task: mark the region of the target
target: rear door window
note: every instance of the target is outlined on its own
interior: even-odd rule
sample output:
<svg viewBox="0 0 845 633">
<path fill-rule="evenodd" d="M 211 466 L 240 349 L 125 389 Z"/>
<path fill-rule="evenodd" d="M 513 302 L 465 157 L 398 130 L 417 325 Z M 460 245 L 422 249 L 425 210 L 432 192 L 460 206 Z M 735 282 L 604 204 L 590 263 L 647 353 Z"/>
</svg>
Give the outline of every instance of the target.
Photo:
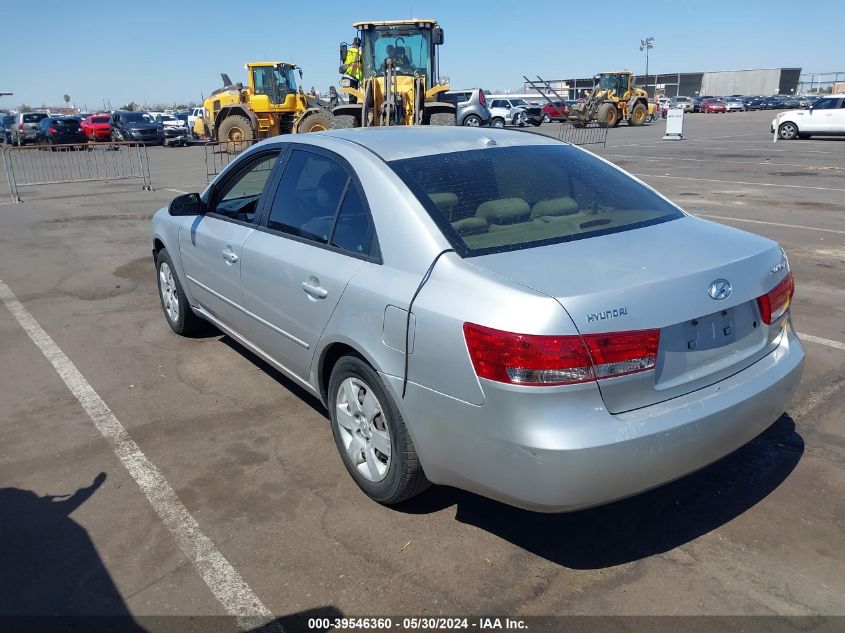
<svg viewBox="0 0 845 633">
<path fill-rule="evenodd" d="M 683 213 L 670 203 L 620 170 L 572 146 L 561 144 L 552 145 L 493 148 L 432 155 L 393 161 L 389 164 L 417 197 L 458 253 L 465 257 L 526 248 L 623 231 L 683 217 Z"/>
<path fill-rule="evenodd" d="M 23 123 L 38 123 L 43 119 L 47 118 L 47 115 L 43 113 L 27 113 L 23 115 Z"/>
</svg>

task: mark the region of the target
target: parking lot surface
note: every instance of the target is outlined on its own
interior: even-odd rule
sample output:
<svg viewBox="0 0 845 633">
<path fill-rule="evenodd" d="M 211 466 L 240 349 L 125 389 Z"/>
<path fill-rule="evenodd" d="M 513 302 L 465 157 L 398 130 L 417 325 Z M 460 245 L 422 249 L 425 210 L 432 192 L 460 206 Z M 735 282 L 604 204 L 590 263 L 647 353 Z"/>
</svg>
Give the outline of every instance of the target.
<svg viewBox="0 0 845 633">
<path fill-rule="evenodd" d="M 536 515 L 450 488 L 434 488 L 400 507 L 384 508 L 367 499 L 344 471 L 320 403 L 229 338 L 213 331 L 193 340 L 174 336 L 161 314 L 148 235 L 151 215 L 180 192 L 201 191 L 206 178 L 203 147 L 149 149 L 154 192 L 130 183 L 54 185 L 21 190 L 22 205 L 0 200 L 0 355 L 4 367 L 0 387 L 0 551 L 4 551 L 0 580 L 1 612 L 160 615 L 220 615 L 233 612 L 225 597 L 239 587 L 277 617 L 317 608 L 347 615 L 506 614 L 666 614 L 845 615 L 845 210 L 845 140 L 831 139 L 772 143 L 767 112 L 686 116 L 684 142 L 661 141 L 664 123 L 610 130 L 606 146 L 589 149 L 630 171 L 693 214 L 778 239 L 787 251 L 797 284 L 792 318 L 809 354 L 801 389 L 791 408 L 750 444 L 702 471 L 642 495 L 599 508 L 563 515 Z M 94 390 L 137 448 L 107 438 L 91 416 L 92 400 L 80 401 L 68 386 Z M 150 463 L 175 495 L 176 506 L 157 497 L 160 482 L 138 487 L 137 463 Z M 39 332 L 23 328 L 28 313 L 78 373 L 62 374 Z M 199 533 L 230 567 L 217 570 L 193 548 Z M 190 513 L 197 529 L 161 515 L 180 507 Z M 547 124 L 532 131 L 556 135 L 558 124 Z M 233 584 L 210 587 L 209 577 Z"/>
</svg>

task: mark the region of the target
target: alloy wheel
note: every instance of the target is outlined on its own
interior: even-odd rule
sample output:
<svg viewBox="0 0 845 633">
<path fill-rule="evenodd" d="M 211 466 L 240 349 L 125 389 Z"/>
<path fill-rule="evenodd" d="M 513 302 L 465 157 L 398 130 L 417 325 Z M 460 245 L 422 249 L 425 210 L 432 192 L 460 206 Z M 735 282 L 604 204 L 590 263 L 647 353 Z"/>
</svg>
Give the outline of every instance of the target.
<svg viewBox="0 0 845 633">
<path fill-rule="evenodd" d="M 349 377 L 342 382 L 336 396 L 336 417 L 340 438 L 351 465 L 365 478 L 374 482 L 382 481 L 387 475 L 391 461 L 391 442 L 390 431 L 384 411 L 374 391 L 362 380 L 356 377 Z"/>
<path fill-rule="evenodd" d="M 172 270 L 167 262 L 162 262 L 159 269 L 159 284 L 162 301 L 166 315 L 171 322 L 176 323 L 179 317 L 179 301 L 175 281 Z"/>
</svg>

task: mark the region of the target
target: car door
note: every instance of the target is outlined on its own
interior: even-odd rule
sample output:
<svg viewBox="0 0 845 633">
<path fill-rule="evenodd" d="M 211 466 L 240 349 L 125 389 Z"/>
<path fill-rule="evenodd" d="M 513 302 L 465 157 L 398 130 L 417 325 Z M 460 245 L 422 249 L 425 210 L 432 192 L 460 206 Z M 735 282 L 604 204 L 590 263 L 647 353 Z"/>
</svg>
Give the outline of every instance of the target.
<svg viewBox="0 0 845 633">
<path fill-rule="evenodd" d="M 840 99 L 838 107 L 833 112 L 833 125 L 832 132 L 838 134 L 845 134 L 845 99 Z"/>
<path fill-rule="evenodd" d="M 206 212 L 180 227 L 179 240 L 181 260 L 191 293 L 203 311 L 241 334 L 248 329 L 249 321 L 245 316 L 241 286 L 241 259 L 243 244 L 258 225 L 259 212 L 265 199 L 264 192 L 269 185 L 271 173 L 278 160 L 279 149 L 251 155 L 234 171 L 211 189 L 206 202 Z"/>
<path fill-rule="evenodd" d="M 244 247 L 242 277 L 245 306 L 253 316 L 252 338 L 255 344 L 301 381 L 307 381 L 315 348 L 330 317 L 353 275 L 365 262 L 378 260 L 378 246 L 372 221 L 361 186 L 349 165 L 334 153 L 298 146 L 288 156 L 273 197 L 266 207 L 261 228 L 249 237 Z"/>
<path fill-rule="evenodd" d="M 798 122 L 800 131 L 812 133 L 829 133 L 834 127 L 835 114 L 838 109 L 839 103 L 838 99 L 826 97 L 817 101 L 811 109 L 806 111 Z"/>
</svg>

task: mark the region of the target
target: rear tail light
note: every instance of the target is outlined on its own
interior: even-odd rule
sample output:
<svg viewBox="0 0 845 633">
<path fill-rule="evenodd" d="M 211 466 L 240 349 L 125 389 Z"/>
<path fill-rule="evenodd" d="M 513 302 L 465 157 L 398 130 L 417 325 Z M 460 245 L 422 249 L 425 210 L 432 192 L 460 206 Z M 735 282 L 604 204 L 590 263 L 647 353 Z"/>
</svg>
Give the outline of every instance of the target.
<svg viewBox="0 0 845 633">
<path fill-rule="evenodd" d="M 532 386 L 546 386 L 582 383 L 653 369 L 655 365 L 659 341 L 659 330 L 647 330 L 585 335 L 531 335 L 510 333 L 465 322 L 464 334 L 476 374 L 480 377 L 500 382 Z"/>
<path fill-rule="evenodd" d="M 51 127 L 48 130 L 49 133 L 54 135 L 57 134 L 57 130 L 56 129 Z"/>
<path fill-rule="evenodd" d="M 24 129 L 24 125 L 22 122 L 18 127 L 19 131 L 23 131 Z"/>
<path fill-rule="evenodd" d="M 479 90 L 479 103 L 480 103 L 482 107 L 487 107 L 487 104 L 485 94 L 484 96 L 483 90 Z"/>
<path fill-rule="evenodd" d="M 759 308 L 763 322 L 768 325 L 775 321 L 788 311 L 794 292 L 794 277 L 790 271 L 783 280 L 768 293 L 762 296 L 757 299 Z"/>
</svg>

